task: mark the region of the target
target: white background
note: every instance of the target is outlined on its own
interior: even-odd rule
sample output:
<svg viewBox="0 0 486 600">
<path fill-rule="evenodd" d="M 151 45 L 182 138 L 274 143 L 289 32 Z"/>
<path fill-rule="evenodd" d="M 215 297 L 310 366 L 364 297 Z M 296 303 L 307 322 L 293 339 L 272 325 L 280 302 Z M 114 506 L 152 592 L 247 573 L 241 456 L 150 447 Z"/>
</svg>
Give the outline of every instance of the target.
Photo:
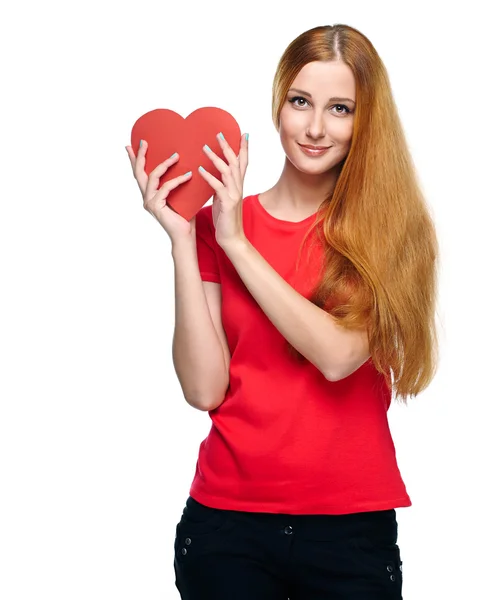
<svg viewBox="0 0 486 600">
<path fill-rule="evenodd" d="M 310 1 L 265 3 L 201 2 L 85 2 L 22 2 L 1 11 L 0 38 L 2 57 L 1 132 L 0 527 L 0 597 L 4 600 L 112 600 L 177 600 L 172 561 L 175 530 L 194 474 L 198 449 L 210 426 L 209 416 L 186 405 L 172 366 L 171 349 L 174 319 L 173 270 L 169 237 L 143 206 L 124 146 L 130 143 L 131 126 L 142 114 L 159 107 L 172 108 L 184 116 L 201 106 L 218 106 L 231 112 L 250 135 L 250 161 L 245 195 L 268 189 L 280 175 L 284 155 L 271 120 L 271 85 L 277 63 L 287 44 L 303 31 L 318 25 L 346 23 L 368 35 L 387 67 L 412 154 L 439 232 L 441 255 L 439 322 L 441 341 L 441 368 L 432 385 L 406 407 L 393 405 L 389 414 L 399 465 L 414 506 L 397 510 L 406 600 L 484 597 L 484 490 L 484 372 L 484 201 L 484 38 L 479 22 L 479 3 Z"/>
</svg>

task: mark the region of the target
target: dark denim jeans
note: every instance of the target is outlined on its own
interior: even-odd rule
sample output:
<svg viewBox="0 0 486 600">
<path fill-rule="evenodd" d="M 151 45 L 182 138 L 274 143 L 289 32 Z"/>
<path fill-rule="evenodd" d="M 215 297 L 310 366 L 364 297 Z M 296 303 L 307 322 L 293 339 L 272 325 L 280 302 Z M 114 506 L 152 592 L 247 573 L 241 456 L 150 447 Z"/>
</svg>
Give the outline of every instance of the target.
<svg viewBox="0 0 486 600">
<path fill-rule="evenodd" d="M 189 497 L 176 530 L 174 567 L 177 587 L 183 600 L 402 600 L 402 564 L 397 539 L 398 528 L 395 509 L 339 515 L 294 515 L 242 512 L 209 508 Z"/>
</svg>

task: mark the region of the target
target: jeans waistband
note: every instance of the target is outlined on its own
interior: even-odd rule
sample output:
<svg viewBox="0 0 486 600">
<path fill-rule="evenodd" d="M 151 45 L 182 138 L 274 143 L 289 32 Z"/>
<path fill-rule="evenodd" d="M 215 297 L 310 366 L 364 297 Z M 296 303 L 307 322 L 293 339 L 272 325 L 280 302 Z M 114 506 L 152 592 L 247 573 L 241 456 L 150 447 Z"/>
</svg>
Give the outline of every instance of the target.
<svg viewBox="0 0 486 600">
<path fill-rule="evenodd" d="M 330 540 L 342 537 L 357 537 L 371 535 L 375 538 L 381 538 L 391 543 L 397 539 L 397 525 L 395 509 L 334 515 L 319 514 L 303 515 L 238 511 L 211 508 L 201 504 L 189 496 L 187 503 L 188 512 L 194 511 L 200 514 L 218 512 L 227 513 L 228 518 L 232 518 L 251 527 L 259 529 L 292 527 L 290 528 L 304 537 L 319 540 Z"/>
</svg>

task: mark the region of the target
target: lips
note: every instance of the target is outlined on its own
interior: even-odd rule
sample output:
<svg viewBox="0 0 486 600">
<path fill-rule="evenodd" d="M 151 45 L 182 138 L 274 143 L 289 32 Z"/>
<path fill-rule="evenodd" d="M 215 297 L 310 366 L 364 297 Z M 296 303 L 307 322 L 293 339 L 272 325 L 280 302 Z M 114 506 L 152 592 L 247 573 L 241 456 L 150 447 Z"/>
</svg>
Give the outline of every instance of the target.
<svg viewBox="0 0 486 600">
<path fill-rule="evenodd" d="M 319 157 L 325 154 L 330 147 L 316 146 L 298 144 L 302 151 L 306 156 L 313 157 Z"/>
<path fill-rule="evenodd" d="M 301 147 L 306 148 L 312 150 L 316 150 L 316 151 L 328 149 L 329 147 L 318 146 L 308 145 L 299 144 Z"/>
</svg>

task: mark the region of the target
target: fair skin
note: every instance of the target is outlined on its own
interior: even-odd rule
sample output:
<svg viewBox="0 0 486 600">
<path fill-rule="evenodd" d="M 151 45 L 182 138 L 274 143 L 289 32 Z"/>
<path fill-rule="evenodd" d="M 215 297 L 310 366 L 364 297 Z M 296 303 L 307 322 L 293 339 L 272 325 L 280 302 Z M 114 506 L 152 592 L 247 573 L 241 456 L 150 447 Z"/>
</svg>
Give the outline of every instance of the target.
<svg viewBox="0 0 486 600">
<path fill-rule="evenodd" d="M 319 61 L 310 63 L 304 66 L 293 81 L 280 114 L 280 125 L 279 132 L 282 145 L 286 155 L 283 171 L 277 183 L 269 190 L 259 195 L 260 202 L 269 213 L 282 220 L 297 221 L 302 220 L 316 212 L 326 194 L 334 188 L 337 178 L 339 165 L 349 152 L 353 128 L 356 93 L 354 77 L 350 67 L 339 61 L 325 62 Z M 308 157 L 302 151 L 298 144 L 331 147 L 324 155 L 319 157 Z M 330 100 L 335 97 L 350 99 L 337 101 Z"/>
<path fill-rule="evenodd" d="M 213 214 L 216 241 L 228 257 L 246 287 L 269 319 L 282 335 L 329 380 L 336 381 L 353 373 L 370 357 L 366 330 L 345 330 L 326 312 L 302 296 L 277 273 L 247 239 L 244 231 L 242 210 L 243 184 L 248 161 L 248 142 L 243 135 L 238 157 L 221 135 L 217 139 L 226 160 L 221 160 L 208 146 L 203 149 L 221 174 L 221 180 L 204 170 L 198 170 L 198 174 L 214 189 Z M 280 136 L 287 157 L 281 177 L 275 186 L 260 196 L 260 201 L 269 212 L 278 210 L 277 218 L 299 221 L 316 212 L 324 194 L 335 185 L 339 165 L 349 150 L 352 132 L 352 120 L 343 106 L 354 109 L 354 79 L 348 67 L 342 63 L 328 63 L 318 62 L 305 65 L 292 83 L 291 89 L 298 88 L 300 92 L 291 92 L 292 96 L 303 96 L 305 101 L 286 102 L 280 118 Z M 144 196 L 144 206 L 165 228 L 174 244 L 189 239 L 195 244 L 194 219 L 189 224 L 166 205 L 166 199 L 171 190 L 188 180 L 183 177 L 168 181 L 156 192 L 159 179 L 178 158 L 170 159 L 155 169 L 146 182 L 143 172 L 145 144 L 136 159 L 132 149 L 127 147 L 135 175 Z M 298 144 L 330 147 L 324 155 L 308 157 Z M 330 95 L 351 99 L 336 101 L 331 99 Z"/>
</svg>

